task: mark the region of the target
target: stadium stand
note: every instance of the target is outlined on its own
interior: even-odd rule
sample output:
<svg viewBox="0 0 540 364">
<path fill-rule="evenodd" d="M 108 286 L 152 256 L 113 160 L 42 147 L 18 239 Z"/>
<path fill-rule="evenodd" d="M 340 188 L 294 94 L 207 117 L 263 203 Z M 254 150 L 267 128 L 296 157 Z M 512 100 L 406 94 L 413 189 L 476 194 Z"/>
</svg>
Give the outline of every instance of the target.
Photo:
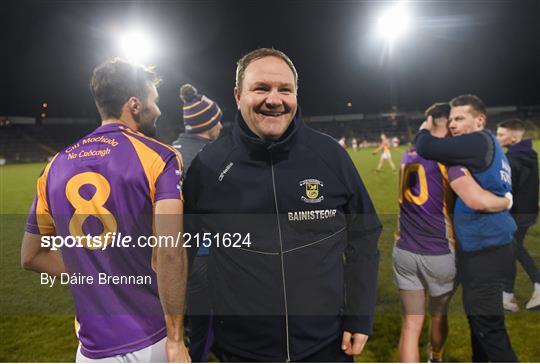
<svg viewBox="0 0 540 364">
<path fill-rule="evenodd" d="M 347 145 L 353 136 L 360 142 L 365 140 L 370 143 L 378 143 L 380 134 L 384 133 L 390 137 L 398 137 L 401 143 L 409 143 L 414 137 L 420 125 L 425 119 L 421 112 L 395 112 L 391 113 L 364 115 L 365 114 L 333 115 L 310 117 L 305 117 L 306 122 L 312 127 L 331 136 L 337 140 L 344 136 L 347 140 Z M 505 120 L 518 118 L 524 121 L 527 126 L 529 137 L 535 139 L 540 138 L 540 106 L 521 108 L 511 107 L 502 107 L 488 108 L 488 123 L 487 128 L 494 132 L 498 123 Z"/>
<path fill-rule="evenodd" d="M 26 123 L 6 122 L 7 118 L 3 117 L 4 122 L 0 123 L 0 159 L 5 163 L 15 163 L 42 162 L 46 161 L 62 148 L 76 141 L 96 128 L 98 124 L 96 120 L 82 119 L 66 119 L 48 120 L 40 125 Z M 308 116 L 304 118 L 308 125 L 337 139 L 345 137 L 349 146 L 350 139 L 354 137 L 361 143 L 367 141 L 367 146 L 379 142 L 380 133 L 384 133 L 391 138 L 398 137 L 401 143 L 409 143 L 413 138 L 424 118 L 423 114 L 417 110 L 412 112 L 398 112 L 375 114 L 352 114 L 317 116 Z M 534 139 L 540 138 L 540 106 L 521 108 L 511 107 L 502 107 L 488 108 L 488 129 L 495 131 L 498 123 L 505 120 L 516 118 L 523 120 L 527 126 L 528 136 Z M 223 133 L 230 132 L 234 123 L 225 121 Z M 176 133 L 169 133 L 171 138 L 176 137 Z M 160 138 L 167 142 L 167 138 Z"/>
<path fill-rule="evenodd" d="M 7 163 L 15 163 L 42 162 L 46 161 L 62 148 L 77 140 L 92 131 L 97 125 L 97 124 L 36 125 L 27 125 L 9 124 L 0 128 L 0 156 Z"/>
</svg>

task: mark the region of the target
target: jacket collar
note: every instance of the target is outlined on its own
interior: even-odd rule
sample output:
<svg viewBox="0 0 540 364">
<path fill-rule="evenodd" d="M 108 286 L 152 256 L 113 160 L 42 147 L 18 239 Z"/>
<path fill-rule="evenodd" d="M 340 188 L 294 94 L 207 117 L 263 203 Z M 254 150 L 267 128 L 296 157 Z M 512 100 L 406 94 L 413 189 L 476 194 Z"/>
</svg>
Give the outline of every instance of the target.
<svg viewBox="0 0 540 364">
<path fill-rule="evenodd" d="M 262 153 L 266 155 L 270 153 L 277 155 L 284 153 L 288 153 L 297 140 L 299 135 L 303 129 L 304 125 L 301 116 L 300 108 L 298 108 L 295 116 L 284 134 L 277 140 L 262 140 L 250 130 L 239 111 L 236 113 L 236 123 L 233 130 L 233 137 L 235 141 L 240 143 L 247 147 L 248 150 L 257 154 Z"/>
<path fill-rule="evenodd" d="M 176 140 L 179 141 L 183 139 L 189 139 L 196 140 L 209 143 L 209 142 L 213 141 L 211 139 L 204 137 L 194 133 L 180 133 L 177 138 Z"/>
<path fill-rule="evenodd" d="M 508 148 L 508 152 L 509 154 L 522 153 L 526 153 L 532 151 L 532 140 L 530 139 L 525 139 L 520 142 L 515 144 Z"/>
</svg>

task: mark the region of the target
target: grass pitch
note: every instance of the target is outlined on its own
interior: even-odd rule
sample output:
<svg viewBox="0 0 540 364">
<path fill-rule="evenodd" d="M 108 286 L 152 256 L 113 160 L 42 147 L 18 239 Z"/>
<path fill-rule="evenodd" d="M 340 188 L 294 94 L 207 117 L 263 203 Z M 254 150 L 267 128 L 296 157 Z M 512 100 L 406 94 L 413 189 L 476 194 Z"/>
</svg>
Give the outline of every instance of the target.
<svg viewBox="0 0 540 364">
<path fill-rule="evenodd" d="M 74 361 L 77 342 L 73 327 L 73 310 L 69 291 L 65 286 L 45 287 L 40 284 L 38 275 L 20 269 L 20 244 L 27 212 L 35 192 L 35 182 L 44 164 L 0 165 L 0 362 L 51 362 Z M 358 362 L 398 362 L 397 348 L 401 325 L 399 300 L 396 287 L 392 284 L 391 252 L 394 242 L 393 235 L 397 220 L 398 175 L 391 172 L 387 164 L 381 173 L 374 172 L 379 156 L 372 156 L 370 150 L 349 151 L 372 198 L 383 223 L 384 229 L 379 244 L 381 255 L 379 278 L 377 313 L 375 321 L 374 335 L 370 338 L 362 355 L 356 358 Z M 540 312 L 526 312 L 524 306 L 532 292 L 532 285 L 519 264 L 516 291 L 521 308 L 520 312 L 506 315 L 506 322 L 515 351 L 521 362 L 538 362 L 540 358 Z M 461 290 L 459 289 L 451 303 L 449 319 L 450 331 L 444 354 L 445 362 L 469 362 L 471 358 L 469 330 L 461 304 Z M 540 263 L 540 224 L 536 223 L 529 231 L 525 244 L 536 261 Z M 429 336 L 425 329 L 421 339 L 421 361 L 426 362 Z M 396 166 L 405 148 L 392 149 L 393 159 Z M 535 150 L 540 151 L 540 143 L 536 141 Z"/>
</svg>

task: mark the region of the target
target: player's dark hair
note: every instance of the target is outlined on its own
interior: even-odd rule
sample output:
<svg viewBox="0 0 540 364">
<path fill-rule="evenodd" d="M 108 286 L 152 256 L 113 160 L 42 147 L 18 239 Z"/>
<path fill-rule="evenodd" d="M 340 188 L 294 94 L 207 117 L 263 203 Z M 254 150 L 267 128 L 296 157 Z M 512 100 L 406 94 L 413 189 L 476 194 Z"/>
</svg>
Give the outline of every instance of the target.
<svg viewBox="0 0 540 364">
<path fill-rule="evenodd" d="M 430 116 L 434 119 L 441 118 L 443 117 L 448 119 L 450 114 L 450 105 L 447 103 L 438 102 L 440 103 L 435 103 L 432 105 L 427 109 L 426 109 L 424 114 L 426 118 Z"/>
<path fill-rule="evenodd" d="M 526 128 L 524 123 L 519 119 L 511 119 L 499 123 L 497 126 L 498 127 L 504 128 L 512 131 L 525 132 Z"/>
<path fill-rule="evenodd" d="M 159 85 L 160 79 L 153 69 L 140 65 L 134 64 L 119 58 L 115 58 L 105 62 L 94 69 L 90 86 L 98 110 L 102 118 L 120 118 L 123 105 L 132 97 L 136 97 L 143 101 L 147 98 L 150 91 L 150 85 Z"/>
<path fill-rule="evenodd" d="M 451 107 L 466 106 L 470 106 L 475 115 L 482 114 L 487 117 L 486 107 L 484 103 L 478 96 L 470 94 L 465 95 L 461 95 L 456 97 L 450 101 Z"/>
<path fill-rule="evenodd" d="M 298 74 L 296 69 L 293 63 L 289 57 L 284 53 L 278 50 L 271 48 L 259 48 L 252 51 L 245 55 L 237 62 L 236 77 L 236 81 L 235 85 L 239 92 L 242 90 L 242 83 L 245 75 L 245 71 L 249 64 L 255 60 L 266 57 L 276 57 L 281 59 L 288 65 L 292 72 L 294 77 L 295 85 L 296 90 L 298 90 Z"/>
</svg>

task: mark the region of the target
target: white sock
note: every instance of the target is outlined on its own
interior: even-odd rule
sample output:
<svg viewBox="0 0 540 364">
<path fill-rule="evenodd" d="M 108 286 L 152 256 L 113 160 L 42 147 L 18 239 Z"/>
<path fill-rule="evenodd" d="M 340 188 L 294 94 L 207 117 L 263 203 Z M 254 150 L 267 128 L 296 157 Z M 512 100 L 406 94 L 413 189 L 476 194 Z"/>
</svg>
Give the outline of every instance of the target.
<svg viewBox="0 0 540 364">
<path fill-rule="evenodd" d="M 514 293 L 510 293 L 506 292 L 503 291 L 503 302 L 510 302 L 514 297 Z"/>
<path fill-rule="evenodd" d="M 534 283 L 534 291 L 536 292 L 540 292 L 540 283 Z"/>
</svg>

